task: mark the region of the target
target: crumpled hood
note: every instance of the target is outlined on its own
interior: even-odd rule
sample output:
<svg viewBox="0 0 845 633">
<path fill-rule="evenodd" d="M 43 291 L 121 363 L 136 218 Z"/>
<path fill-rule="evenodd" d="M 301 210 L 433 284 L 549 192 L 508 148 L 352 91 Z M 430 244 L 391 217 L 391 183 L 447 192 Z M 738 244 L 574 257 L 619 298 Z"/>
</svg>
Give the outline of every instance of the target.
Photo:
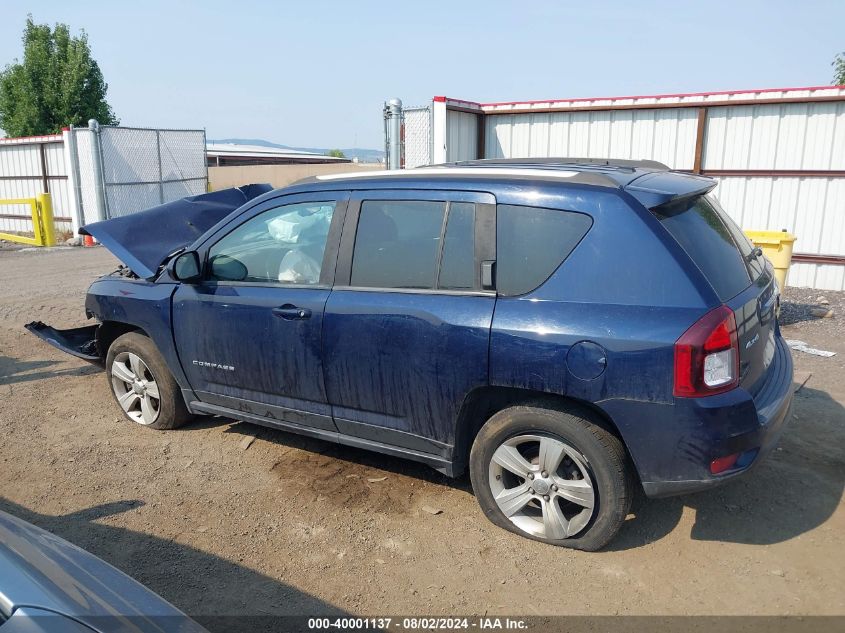
<svg viewBox="0 0 845 633">
<path fill-rule="evenodd" d="M 75 619 L 98 631 L 113 631 L 207 633 L 205 629 L 147 588 L 97 557 L 50 533 L 4 512 L 0 512 L 0 608 L 7 613 L 26 606 L 58 613 Z"/>
<path fill-rule="evenodd" d="M 80 233 L 94 237 L 137 275 L 150 280 L 155 276 L 162 261 L 175 251 L 192 243 L 215 224 L 247 202 L 272 190 L 272 186 L 268 184 L 252 184 L 184 198 L 125 216 L 86 225 L 80 228 Z"/>
</svg>

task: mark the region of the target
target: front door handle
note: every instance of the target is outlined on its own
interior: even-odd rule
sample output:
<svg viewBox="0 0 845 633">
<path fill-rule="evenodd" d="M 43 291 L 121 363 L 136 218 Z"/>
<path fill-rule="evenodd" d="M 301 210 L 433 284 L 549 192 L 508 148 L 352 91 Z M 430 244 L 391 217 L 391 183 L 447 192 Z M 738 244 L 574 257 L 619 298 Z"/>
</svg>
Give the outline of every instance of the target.
<svg viewBox="0 0 845 633">
<path fill-rule="evenodd" d="M 285 304 L 281 306 L 273 309 L 272 312 L 275 316 L 287 320 L 299 320 L 311 318 L 312 312 L 309 308 L 301 308 L 291 304 Z"/>
</svg>

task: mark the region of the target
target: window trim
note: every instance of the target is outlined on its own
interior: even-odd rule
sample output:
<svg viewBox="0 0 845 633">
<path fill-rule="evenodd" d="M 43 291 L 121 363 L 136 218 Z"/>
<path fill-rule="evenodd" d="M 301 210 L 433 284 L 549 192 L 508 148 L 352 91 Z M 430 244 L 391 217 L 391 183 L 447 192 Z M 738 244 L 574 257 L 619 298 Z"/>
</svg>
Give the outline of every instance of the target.
<svg viewBox="0 0 845 633">
<path fill-rule="evenodd" d="M 206 286 L 271 288 L 328 290 L 332 288 L 336 271 L 340 238 L 348 206 L 350 191 L 341 191 L 327 190 L 304 193 L 284 195 L 271 198 L 251 208 L 242 215 L 234 218 L 205 239 L 196 250 L 200 258 L 202 269 L 202 278 L 199 283 Z M 210 278 L 210 267 L 208 259 L 211 249 L 230 234 L 259 215 L 280 207 L 298 204 L 317 203 L 331 202 L 335 204 L 323 257 L 319 282 L 315 284 L 300 284 L 288 282 L 275 282 L 270 280 L 258 282 L 243 281 L 217 280 Z"/>
<path fill-rule="evenodd" d="M 378 189 L 352 191 L 347 208 L 340 243 L 333 289 L 346 291 L 459 296 L 496 296 L 495 290 L 482 290 L 481 285 L 481 262 L 485 259 L 495 259 L 495 223 L 496 201 L 492 193 L 477 191 L 408 189 Z M 386 202 L 397 201 L 446 202 L 446 210 L 442 224 L 435 279 L 439 284 L 440 266 L 442 262 L 443 236 L 448 220 L 451 202 L 475 203 L 474 267 L 475 271 L 474 289 L 464 290 L 431 288 L 433 289 L 356 286 L 351 285 L 352 263 L 361 205 L 369 201 Z"/>
</svg>

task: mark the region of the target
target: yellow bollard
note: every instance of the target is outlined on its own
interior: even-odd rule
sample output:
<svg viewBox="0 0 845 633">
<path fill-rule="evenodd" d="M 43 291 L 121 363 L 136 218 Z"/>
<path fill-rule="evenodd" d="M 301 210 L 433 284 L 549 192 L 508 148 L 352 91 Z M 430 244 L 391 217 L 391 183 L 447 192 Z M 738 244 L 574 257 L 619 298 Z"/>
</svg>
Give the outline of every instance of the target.
<svg viewBox="0 0 845 633">
<path fill-rule="evenodd" d="M 44 246 L 56 246 L 55 230 L 51 196 L 49 193 L 42 193 L 37 195 L 37 202 L 39 213 L 39 223 L 42 229 L 41 234 L 41 244 Z"/>
</svg>

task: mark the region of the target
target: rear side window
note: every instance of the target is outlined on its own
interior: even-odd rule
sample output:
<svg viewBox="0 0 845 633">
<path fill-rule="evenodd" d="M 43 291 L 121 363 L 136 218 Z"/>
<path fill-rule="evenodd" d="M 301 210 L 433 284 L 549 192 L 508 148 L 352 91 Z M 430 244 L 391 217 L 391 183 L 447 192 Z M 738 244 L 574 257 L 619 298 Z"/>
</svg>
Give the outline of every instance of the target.
<svg viewBox="0 0 845 633">
<path fill-rule="evenodd" d="M 384 288 L 471 290 L 475 289 L 475 204 L 437 201 L 391 201 L 364 201 L 360 209 L 354 249 L 350 282 L 352 286 Z"/>
<path fill-rule="evenodd" d="M 497 245 L 496 284 L 499 294 L 510 296 L 524 294 L 536 288 L 551 276 L 589 230 L 592 220 L 588 215 L 554 209 L 511 205 L 497 205 Z"/>
<path fill-rule="evenodd" d="M 457 290 L 469 290 L 475 288 L 475 242 L 474 238 L 475 224 L 475 204 L 467 203 L 451 202 L 449 206 L 447 223 L 443 247 L 438 287 L 442 289 Z"/>
<path fill-rule="evenodd" d="M 708 197 L 701 196 L 661 206 L 650 210 L 682 247 L 708 280 L 721 301 L 726 301 L 738 294 L 750 285 L 751 280 L 743 254 L 734 239 L 731 230 L 722 219 L 717 208 Z"/>
<path fill-rule="evenodd" d="M 467 202 L 438 202 L 422 200 L 368 200 L 361 203 L 352 261 L 351 285 L 372 288 L 396 288 L 460 290 L 475 290 L 475 204 Z"/>
<path fill-rule="evenodd" d="M 436 286 L 437 263 L 440 239 L 446 208 L 446 202 L 422 201 L 364 201 L 361 206 L 352 261 L 351 282 L 352 286 L 389 288 L 432 289 Z"/>
</svg>

